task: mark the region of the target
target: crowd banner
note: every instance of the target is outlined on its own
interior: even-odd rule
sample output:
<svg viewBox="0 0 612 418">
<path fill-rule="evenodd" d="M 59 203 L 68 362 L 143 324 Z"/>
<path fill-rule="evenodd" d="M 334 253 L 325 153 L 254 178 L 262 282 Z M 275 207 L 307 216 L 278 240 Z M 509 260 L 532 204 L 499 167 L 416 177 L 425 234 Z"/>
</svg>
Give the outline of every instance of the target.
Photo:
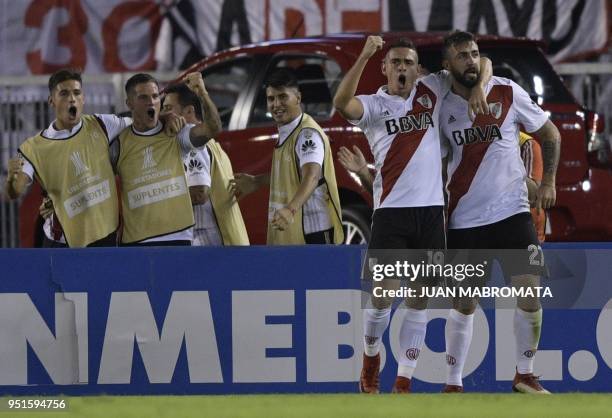
<svg viewBox="0 0 612 418">
<path fill-rule="evenodd" d="M 362 249 L 358 247 L 305 246 L 301 247 L 68 249 L 0 250 L 0 394 L 186 394 L 356 392 L 362 358 Z M 559 283 L 552 292 L 570 287 L 571 302 L 545 305 L 542 335 L 534 370 L 552 392 L 609 392 L 612 374 L 612 245 L 555 245 L 545 251 L 549 272 Z M 473 340 L 465 370 L 466 391 L 509 392 L 514 372 L 513 308 L 495 308 L 484 303 L 476 312 Z M 447 309 L 429 310 L 428 333 L 415 375 L 415 392 L 439 392 L 445 378 L 444 327 Z M 395 375 L 399 332 L 403 310 L 395 309 L 382 352 L 382 391 L 389 391 Z M 553 250 L 565 251 L 562 256 L 551 254 Z"/>
<path fill-rule="evenodd" d="M 558 1 L 552 0 L 499 1 L 483 0 L 310 0 L 128 0 L 28 0 L 20 1 L 0 0 L 0 75 L 46 74 L 67 66 L 81 68 L 90 73 L 145 71 L 167 71 L 183 68 L 199 59 L 222 49 L 259 41 L 357 31 L 449 31 L 455 29 L 505 36 L 524 36 L 547 41 L 549 58 L 554 62 L 583 57 L 602 50 L 608 43 L 607 5 L 605 0 Z"/>
</svg>

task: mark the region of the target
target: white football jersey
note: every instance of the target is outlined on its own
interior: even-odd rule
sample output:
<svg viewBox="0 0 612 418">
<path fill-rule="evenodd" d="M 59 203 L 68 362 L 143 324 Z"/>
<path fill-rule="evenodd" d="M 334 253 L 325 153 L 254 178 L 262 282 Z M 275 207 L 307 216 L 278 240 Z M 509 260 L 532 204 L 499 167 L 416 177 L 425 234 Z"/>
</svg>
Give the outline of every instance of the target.
<svg viewBox="0 0 612 418">
<path fill-rule="evenodd" d="M 388 94 L 386 86 L 381 87 L 375 95 L 361 95 L 356 97 L 363 103 L 364 113 L 360 120 L 351 122 L 361 128 L 367 138 L 374 158 L 376 173 L 373 185 L 374 209 L 389 207 L 411 207 L 440 206 L 444 205 L 438 120 L 442 99 L 450 87 L 450 75 L 443 71 L 417 80 L 408 99 Z"/>
<path fill-rule="evenodd" d="M 527 92 L 511 80 L 494 76 L 485 89 L 491 115 L 478 115 L 473 123 L 468 117 L 468 101 L 450 91 L 444 99 L 440 116 L 442 155 L 448 155 L 447 181 L 449 222 L 449 229 L 468 228 L 491 224 L 502 220 L 521 212 L 530 212 L 525 181 L 526 172 L 520 156 L 519 141 L 519 124 L 528 133 L 536 131 L 546 123 L 548 116 L 529 96 Z"/>
</svg>

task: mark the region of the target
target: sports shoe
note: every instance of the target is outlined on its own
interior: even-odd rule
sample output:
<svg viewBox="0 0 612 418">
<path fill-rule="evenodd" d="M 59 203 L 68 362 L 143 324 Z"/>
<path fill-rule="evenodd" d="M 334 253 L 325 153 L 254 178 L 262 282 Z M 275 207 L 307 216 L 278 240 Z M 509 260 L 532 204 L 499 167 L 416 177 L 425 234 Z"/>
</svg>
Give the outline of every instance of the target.
<svg viewBox="0 0 612 418">
<path fill-rule="evenodd" d="M 512 390 L 515 392 L 537 394 L 550 394 L 539 382 L 539 376 L 534 376 L 533 373 L 521 374 L 517 371 L 514 378 L 513 383 Z"/>
<path fill-rule="evenodd" d="M 463 386 L 455 385 L 447 385 L 449 384 L 445 385 L 442 391 L 442 393 L 463 393 L 464 391 Z"/>
<path fill-rule="evenodd" d="M 400 394 L 405 393 L 411 393 L 411 380 L 405 377 L 401 376 L 397 376 L 394 385 L 392 389 L 392 393 Z"/>
<path fill-rule="evenodd" d="M 379 380 L 380 358 L 379 353 L 371 357 L 364 354 L 363 357 L 363 364 L 360 379 L 359 389 L 361 393 L 378 394 L 379 392 Z"/>
</svg>

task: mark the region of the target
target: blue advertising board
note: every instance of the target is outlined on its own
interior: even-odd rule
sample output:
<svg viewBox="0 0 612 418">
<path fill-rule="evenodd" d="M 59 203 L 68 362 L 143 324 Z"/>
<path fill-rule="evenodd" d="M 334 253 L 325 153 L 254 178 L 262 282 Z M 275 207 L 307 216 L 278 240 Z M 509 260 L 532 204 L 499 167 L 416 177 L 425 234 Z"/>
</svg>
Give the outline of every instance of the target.
<svg viewBox="0 0 612 418">
<path fill-rule="evenodd" d="M 362 323 L 360 279 L 361 249 L 350 247 L 307 246 L 303 247 L 187 248 L 141 248 L 62 250 L 0 250 L 0 393 L 5 394 L 204 394 L 253 393 L 356 392 L 362 353 Z M 611 299 L 612 245 L 599 244 L 572 248 L 582 254 L 569 264 L 581 263 L 582 295 L 593 294 L 597 296 L 578 308 L 560 307 L 545 310 L 542 335 L 536 359 L 536 374 L 542 375 L 543 385 L 553 392 L 604 392 L 612 390 L 612 304 Z M 466 366 L 464 381 L 466 392 L 509 392 L 514 371 L 513 309 L 493 309 L 485 304 L 476 314 L 472 346 Z M 439 392 L 444 381 L 444 324 L 447 310 L 431 310 L 425 346 L 421 354 L 412 389 L 417 392 Z M 395 376 L 401 309 L 397 309 L 384 339 L 381 391 L 389 391 Z M 571 248 L 557 245 L 549 248 Z"/>
</svg>

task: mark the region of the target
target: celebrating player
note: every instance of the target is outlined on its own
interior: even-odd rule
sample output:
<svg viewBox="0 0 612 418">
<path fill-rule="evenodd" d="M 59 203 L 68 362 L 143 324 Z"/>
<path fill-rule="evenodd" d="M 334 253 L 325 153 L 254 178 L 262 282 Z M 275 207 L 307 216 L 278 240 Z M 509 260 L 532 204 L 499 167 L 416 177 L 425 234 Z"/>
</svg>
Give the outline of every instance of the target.
<svg viewBox="0 0 612 418">
<path fill-rule="evenodd" d="M 334 107 L 347 119 L 361 128 L 369 142 L 374 158 L 376 173 L 373 185 L 374 209 L 371 240 L 368 249 L 445 249 L 444 205 L 438 120 L 442 97 L 450 87 L 450 77 L 445 71 L 417 79 L 419 72 L 418 54 L 413 43 L 403 39 L 387 47 L 380 69 L 387 79 L 387 85 L 381 87 L 376 94 L 355 96 L 356 89 L 363 71 L 370 58 L 383 48 L 383 38 L 369 35 L 359 57 L 343 79 L 334 98 Z M 390 321 L 391 300 L 372 297 L 372 307 L 364 310 L 364 341 L 365 349 L 359 390 L 368 393 L 378 393 L 379 387 L 380 341 Z M 427 319 L 425 310 L 426 301 L 412 300 L 406 310 L 400 333 L 400 353 L 398 371 L 393 392 L 410 393 L 410 383 L 425 336 Z M 475 113 L 488 112 L 481 85 L 472 90 L 472 106 Z"/>
<path fill-rule="evenodd" d="M 142 245 L 146 246 L 167 245 L 192 245 L 194 218 L 182 161 L 194 148 L 203 146 L 220 131 L 221 123 L 215 106 L 208 95 L 200 72 L 187 74 L 186 84 L 201 100 L 206 117 L 204 122 L 196 125 L 186 125 L 175 135 L 170 135 L 163 131 L 163 125 L 159 120 L 160 106 L 161 102 L 159 93 L 158 82 L 151 75 L 139 73 L 133 76 L 126 82 L 127 104 L 133 115 L 133 125 L 122 132 L 119 137 L 120 152 L 117 163 L 117 172 L 121 178 L 122 194 L 122 215 L 124 223 L 122 238 L 122 245 Z"/>
<path fill-rule="evenodd" d="M 480 78 L 480 56 L 478 46 L 470 33 L 456 31 L 446 37 L 444 43 L 444 67 L 452 73 L 452 89 L 443 102 L 440 118 L 444 149 L 448 151 L 448 208 L 449 216 L 448 247 L 476 249 L 539 249 L 539 243 L 529 209 L 525 169 L 521 160 L 518 141 L 520 123 L 528 133 L 534 133 L 543 141 L 543 178 L 537 190 L 535 207 L 547 209 L 555 204 L 555 177 L 560 151 L 560 133 L 547 115 L 520 86 L 507 78 L 493 77 L 486 87 L 487 98 L 490 114 L 477 116 L 473 122 L 466 115 L 470 91 Z M 518 298 L 514 320 L 517 370 L 513 385 L 515 391 L 531 393 L 548 393 L 533 374 L 534 356 L 538 346 L 542 319 L 542 311 L 538 298 Z M 463 390 L 461 377 L 472 335 L 473 313 L 476 304 L 457 300 L 449 315 L 446 326 L 447 382 L 444 392 L 459 392 Z M 505 269 L 515 286 L 538 286 L 539 279 L 529 267 L 529 263 L 512 266 L 506 265 Z"/>
<path fill-rule="evenodd" d="M 47 207 L 55 207 L 55 214 L 47 217 L 44 227 L 45 236 L 43 247 L 58 247 L 115 246 L 115 233 L 119 224 L 118 206 L 114 175 L 109 156 L 109 144 L 132 121 L 128 118 L 121 118 L 114 115 L 83 115 L 84 98 L 80 72 L 63 68 L 49 77 L 49 105 L 53 108 L 56 118 L 47 128 L 37 135 L 26 140 L 19 148 L 19 158 L 9 161 L 9 174 L 7 178 L 7 192 L 10 198 L 16 198 L 25 193 L 35 177 L 49 197 Z"/>
<path fill-rule="evenodd" d="M 229 191 L 229 182 L 233 175 L 232 165 L 227 155 L 215 140 L 211 139 L 202 150 L 191 150 L 184 161 L 195 218 L 194 237 L 193 245 L 248 245 L 249 241 L 246 229 L 239 206 L 234 197 Z M 172 112 L 179 116 L 184 117 L 187 123 L 192 124 L 200 123 L 202 119 L 201 103 L 199 98 L 184 84 L 171 86 L 166 89 L 163 105 L 163 112 Z"/>
<path fill-rule="evenodd" d="M 265 185 L 269 185 L 270 191 L 267 243 L 271 245 L 332 244 L 343 243 L 343 231 L 341 221 L 341 210 L 329 140 L 321 128 L 313 118 L 303 112 L 300 105 L 301 99 L 298 82 L 294 75 L 287 70 L 281 69 L 272 74 L 267 81 L 266 93 L 267 107 L 278 126 L 279 136 L 273 155 L 271 173 L 254 176 L 240 173 L 235 176 L 233 188 L 238 198 L 255 191 Z"/>
</svg>

